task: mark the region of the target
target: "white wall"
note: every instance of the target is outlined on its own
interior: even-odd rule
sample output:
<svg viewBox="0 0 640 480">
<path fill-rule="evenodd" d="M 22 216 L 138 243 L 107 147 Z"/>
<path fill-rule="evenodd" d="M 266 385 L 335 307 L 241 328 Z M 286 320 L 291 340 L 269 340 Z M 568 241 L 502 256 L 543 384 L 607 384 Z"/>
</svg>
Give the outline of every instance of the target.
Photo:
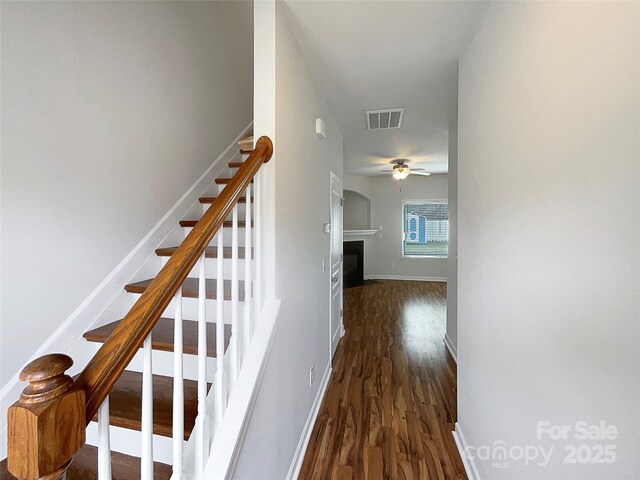
<svg viewBox="0 0 640 480">
<path fill-rule="evenodd" d="M 371 198 L 373 194 L 373 183 L 374 177 L 370 176 L 359 175 L 353 174 L 344 174 L 344 188 L 358 192 L 364 195 L 369 198 Z"/>
<path fill-rule="evenodd" d="M 459 426 L 472 446 L 491 445 L 502 439 L 510 446 L 555 447 L 549 466 L 525 465 L 523 460 L 509 460 L 507 468 L 493 468 L 491 461 L 478 462 L 482 479 L 627 480 L 640 478 L 640 380 L 640 54 L 640 3 L 505 2 L 492 4 L 475 39 L 460 64 L 459 105 L 459 256 L 458 379 Z M 567 441 L 536 440 L 537 421 L 573 426 L 579 421 L 617 426 L 617 439 L 601 441 L 575 440 L 573 429 Z M 610 464 L 569 464 L 564 462 L 566 444 L 615 444 L 618 461 Z"/>
<path fill-rule="evenodd" d="M 2 300 L 0 381 L 3 385 L 157 222 L 252 119 L 252 3 L 241 2 L 2 2 L 2 104 L 2 172 L 1 187 L 2 245 Z"/>
<path fill-rule="evenodd" d="M 276 188 L 275 208 L 276 222 L 276 297 L 282 301 L 273 347 L 233 479 L 278 480 L 286 478 L 291 462 L 325 369 L 329 363 L 329 271 L 322 272 L 322 260 L 329 257 L 329 235 L 323 233 L 323 224 L 329 221 L 329 170 L 342 177 L 343 144 L 341 134 L 326 103 L 319 93 L 279 3 L 276 18 L 276 143 L 274 147 L 274 161 Z M 315 119 L 319 115 L 327 123 L 327 137 L 324 141 L 315 134 Z M 309 368 L 315 365 L 315 382 L 309 387 Z"/>
<path fill-rule="evenodd" d="M 449 214 L 449 247 L 447 263 L 447 310 L 446 341 L 455 354 L 457 347 L 457 308 L 458 296 L 457 292 L 458 276 L 458 163 L 458 122 L 456 117 L 449 129 L 448 170 L 448 192 Z"/>
</svg>

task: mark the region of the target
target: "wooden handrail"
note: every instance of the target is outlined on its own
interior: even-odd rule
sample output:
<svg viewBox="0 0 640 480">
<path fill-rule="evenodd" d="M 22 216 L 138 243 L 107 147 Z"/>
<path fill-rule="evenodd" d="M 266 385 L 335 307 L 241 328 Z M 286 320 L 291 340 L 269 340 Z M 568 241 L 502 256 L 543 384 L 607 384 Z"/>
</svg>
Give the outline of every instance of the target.
<svg viewBox="0 0 640 480">
<path fill-rule="evenodd" d="M 154 327 L 162 314 L 208 245 L 251 182 L 262 164 L 269 161 L 273 152 L 273 146 L 269 137 L 263 136 L 257 141 L 254 149 L 227 185 L 187 236 L 155 278 L 72 384 L 67 386 L 65 392 L 77 392 L 79 397 L 84 397 L 84 424 L 88 425 L 111 390 Z M 19 446 L 31 442 L 25 439 L 33 439 L 33 435 L 40 436 L 40 431 L 26 431 L 25 423 L 13 422 L 10 414 L 8 428 L 9 437 L 14 439 L 13 445 L 18 445 L 15 451 L 9 451 L 10 465 L 12 456 L 16 473 L 20 472 L 22 478 L 37 478 L 53 465 L 42 466 L 36 471 L 21 463 L 18 458 L 24 453 Z M 10 407 L 19 409 L 24 407 L 22 400 Z M 72 454 L 85 443 L 82 438 Z M 55 432 L 47 432 L 46 438 L 50 440 Z M 51 398 L 48 403 L 56 402 L 58 398 Z M 65 438 L 58 438 L 58 442 L 65 443 Z M 62 375 L 56 370 L 55 375 Z M 47 375 L 39 374 L 39 378 Z"/>
</svg>

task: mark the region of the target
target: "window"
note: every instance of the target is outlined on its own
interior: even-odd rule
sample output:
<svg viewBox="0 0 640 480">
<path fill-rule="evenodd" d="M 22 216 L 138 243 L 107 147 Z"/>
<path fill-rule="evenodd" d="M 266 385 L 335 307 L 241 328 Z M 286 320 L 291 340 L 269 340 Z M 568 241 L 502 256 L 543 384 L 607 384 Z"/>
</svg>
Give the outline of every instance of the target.
<svg viewBox="0 0 640 480">
<path fill-rule="evenodd" d="M 410 257 L 428 257 L 447 258 L 448 252 L 448 203 L 444 201 L 412 201 L 403 203 L 403 255 Z"/>
</svg>

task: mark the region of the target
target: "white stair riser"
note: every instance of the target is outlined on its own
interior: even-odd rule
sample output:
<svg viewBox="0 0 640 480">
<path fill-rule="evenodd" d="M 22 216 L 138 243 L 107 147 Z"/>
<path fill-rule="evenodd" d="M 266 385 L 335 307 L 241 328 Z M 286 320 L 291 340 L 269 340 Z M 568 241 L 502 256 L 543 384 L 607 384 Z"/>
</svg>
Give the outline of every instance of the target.
<svg viewBox="0 0 640 480">
<path fill-rule="evenodd" d="M 220 185 L 216 185 L 218 194 L 220 194 L 226 186 L 226 184 L 222 184 Z M 234 169 L 228 176 L 227 174 L 227 178 L 232 177 L 235 173 L 237 169 Z M 253 197 L 253 189 L 255 185 L 255 182 L 251 184 L 252 193 L 251 194 Z M 242 196 L 244 196 L 245 192 L 244 191 Z"/>
<path fill-rule="evenodd" d="M 174 356 L 173 352 L 154 350 L 152 352 L 153 374 L 165 376 L 169 377 L 173 377 L 173 362 Z M 197 355 L 183 354 L 183 378 L 185 379 L 197 381 Z M 141 348 L 127 366 L 125 370 L 142 373 L 143 371 L 143 353 Z M 207 382 L 213 382 L 217 365 L 217 361 L 215 357 L 208 357 L 207 366 Z M 96 342 L 92 343 L 95 347 L 96 352 L 102 344 Z"/>
<path fill-rule="evenodd" d="M 182 306 L 183 312 L 183 319 L 196 321 L 198 318 L 198 299 L 184 297 Z M 207 322 L 216 322 L 216 311 L 217 309 L 216 300 L 207 300 L 206 305 L 206 318 Z M 232 302 L 226 299 L 223 303 L 224 324 L 231 324 Z M 175 297 L 169 304 L 161 316 L 168 318 L 174 318 L 175 310 Z M 245 302 L 239 300 L 239 305 L 238 309 L 240 318 L 242 318 Z M 131 295 L 140 296 L 137 294 L 129 294 Z M 240 291 L 242 294 L 242 284 Z"/>
<path fill-rule="evenodd" d="M 232 246 L 232 228 L 224 228 L 224 246 L 228 247 Z M 238 245 L 241 247 L 245 245 L 244 240 L 245 233 L 244 228 L 238 228 L 238 241 L 239 239 Z M 215 236 L 209 244 L 211 246 L 217 246 L 217 239 Z M 191 231 L 191 227 L 183 227 L 185 232 L 185 236 Z"/>
<path fill-rule="evenodd" d="M 244 219 L 246 203 L 238 203 L 237 205 L 238 207 L 239 219 Z M 203 208 L 202 209 L 202 213 L 206 212 L 206 210 L 212 205 L 210 204 L 202 204 Z M 210 196 L 216 196 L 220 193 L 217 188 Z M 225 219 L 228 220 L 232 220 L 232 215 L 230 215 Z M 221 186 L 216 186 L 219 187 Z"/>
<path fill-rule="evenodd" d="M 217 267 L 218 259 L 212 258 L 207 258 L 205 262 L 205 276 L 209 279 L 217 279 Z M 224 279 L 231 280 L 232 259 L 223 259 Z M 238 259 L 239 280 L 244 280 L 245 268 L 245 259 Z M 193 278 L 199 278 L 199 267 L 197 263 L 196 265 L 189 273 L 188 277 Z M 162 257 L 163 267 L 170 257 Z"/>
<path fill-rule="evenodd" d="M 169 352 L 153 350 L 153 373 L 159 375 L 173 377 L 173 352 Z M 197 355 L 184 354 L 183 357 L 183 378 L 190 380 L 197 380 Z M 143 372 L 142 354 L 142 350 L 139 350 L 127 367 L 126 369 L 130 371 Z M 207 380 L 212 383 L 215 377 L 216 363 L 216 359 L 209 357 L 207 363 Z"/>
<path fill-rule="evenodd" d="M 110 428 L 110 442 L 111 450 L 139 458 L 143 452 L 141 451 L 142 439 L 141 432 L 111 425 Z M 154 461 L 171 465 L 173 461 L 172 456 L 172 438 L 158 435 L 153 435 L 153 451 Z M 87 426 L 86 435 L 86 443 L 93 446 L 97 446 L 98 436 L 98 423 L 93 421 Z"/>
</svg>

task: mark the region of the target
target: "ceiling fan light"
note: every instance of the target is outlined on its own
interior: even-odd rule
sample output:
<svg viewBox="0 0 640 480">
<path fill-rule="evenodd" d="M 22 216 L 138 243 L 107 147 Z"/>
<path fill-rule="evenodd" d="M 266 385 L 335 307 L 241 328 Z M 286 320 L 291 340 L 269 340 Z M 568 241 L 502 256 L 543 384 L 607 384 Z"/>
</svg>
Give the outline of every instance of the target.
<svg viewBox="0 0 640 480">
<path fill-rule="evenodd" d="M 406 178 L 409 174 L 409 172 L 404 170 L 397 170 L 399 171 L 394 171 L 392 175 L 394 179 L 398 180 L 402 180 Z"/>
</svg>

